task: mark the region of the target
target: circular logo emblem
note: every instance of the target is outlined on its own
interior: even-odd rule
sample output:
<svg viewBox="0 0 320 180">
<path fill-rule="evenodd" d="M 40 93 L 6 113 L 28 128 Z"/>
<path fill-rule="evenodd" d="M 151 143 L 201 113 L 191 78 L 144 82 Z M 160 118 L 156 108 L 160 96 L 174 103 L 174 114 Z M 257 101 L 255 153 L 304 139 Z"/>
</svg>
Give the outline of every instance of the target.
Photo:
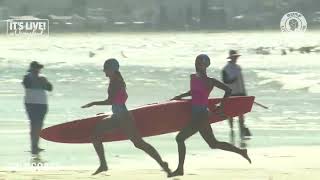
<svg viewBox="0 0 320 180">
<path fill-rule="evenodd" d="M 280 24 L 280 27 L 282 32 L 305 32 L 307 28 L 307 22 L 305 18 L 301 13 L 297 12 L 290 12 L 286 14 L 282 17 Z"/>
</svg>

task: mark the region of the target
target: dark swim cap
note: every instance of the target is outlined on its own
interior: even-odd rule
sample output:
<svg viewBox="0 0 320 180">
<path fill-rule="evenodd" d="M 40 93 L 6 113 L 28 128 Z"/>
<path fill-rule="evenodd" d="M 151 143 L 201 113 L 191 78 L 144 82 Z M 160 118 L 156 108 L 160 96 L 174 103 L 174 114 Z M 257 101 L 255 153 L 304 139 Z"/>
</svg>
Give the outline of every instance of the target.
<svg viewBox="0 0 320 180">
<path fill-rule="evenodd" d="M 210 57 L 209 59 L 208 55 L 204 54 L 201 54 L 196 57 L 196 61 L 195 62 L 196 66 L 200 63 L 202 63 L 206 65 L 206 67 L 209 67 L 210 65 Z"/>
<path fill-rule="evenodd" d="M 105 69 L 115 71 L 119 71 L 120 66 L 118 61 L 116 59 L 112 58 L 107 60 L 106 60 L 104 64 L 104 70 L 107 70 Z"/>
<path fill-rule="evenodd" d="M 44 66 L 36 61 L 32 61 L 30 64 L 30 66 L 28 72 L 32 72 L 30 71 L 37 69 L 42 69 Z"/>
</svg>

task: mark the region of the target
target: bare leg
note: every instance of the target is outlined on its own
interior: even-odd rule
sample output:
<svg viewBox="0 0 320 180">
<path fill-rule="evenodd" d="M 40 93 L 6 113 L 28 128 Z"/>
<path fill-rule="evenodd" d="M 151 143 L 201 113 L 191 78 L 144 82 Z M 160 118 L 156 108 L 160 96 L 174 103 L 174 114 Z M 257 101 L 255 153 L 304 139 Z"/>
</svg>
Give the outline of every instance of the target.
<svg viewBox="0 0 320 180">
<path fill-rule="evenodd" d="M 131 140 L 135 147 L 141 150 L 142 150 L 155 160 L 162 168 L 167 174 L 168 177 L 170 173 L 171 175 L 171 171 L 168 166 L 168 163 L 163 161 L 161 157 L 155 148 L 148 143 L 143 140 L 137 130 L 133 120 L 134 120 L 132 115 L 130 114 L 128 114 L 123 116 L 120 118 L 125 118 L 120 120 L 121 127 L 125 132 L 130 140 Z"/>
<path fill-rule="evenodd" d="M 107 171 L 108 169 L 106 161 L 104 152 L 104 148 L 101 139 L 98 137 L 105 132 L 111 131 L 113 129 L 119 126 L 116 119 L 111 118 L 107 118 L 98 123 L 94 131 L 93 140 L 93 145 L 97 154 L 99 158 L 100 164 L 99 168 L 91 175 L 95 175 L 101 173 L 99 172 Z"/>
<path fill-rule="evenodd" d="M 185 128 L 180 131 L 176 137 L 176 141 L 178 145 L 179 161 L 179 163 L 177 169 L 168 177 L 180 176 L 184 175 L 184 164 L 186 152 L 185 140 L 192 136 L 193 135 L 197 132 L 198 132 L 198 126 L 196 121 L 194 120 L 192 120 Z"/>
<path fill-rule="evenodd" d="M 214 135 L 211 127 L 208 121 L 204 121 L 199 131 L 201 135 L 203 138 L 212 149 L 219 149 L 236 153 L 242 156 L 249 161 L 250 164 L 251 162 L 251 161 L 247 153 L 247 150 L 245 149 L 241 149 L 226 142 L 223 142 L 217 141 Z"/>
<path fill-rule="evenodd" d="M 98 168 L 92 175 L 95 175 L 108 170 L 107 164 L 105 158 L 104 149 L 102 143 L 96 142 L 93 143 L 93 144 L 96 152 L 99 158 L 100 164 L 100 166 Z"/>
<path fill-rule="evenodd" d="M 231 130 L 229 136 L 229 142 L 234 145 L 235 143 L 235 137 L 234 132 L 235 131 Z"/>
<path fill-rule="evenodd" d="M 228 117 L 229 126 L 231 131 L 233 131 L 233 118 L 231 116 L 229 119 Z"/>
<path fill-rule="evenodd" d="M 229 126 L 230 128 L 230 132 L 229 136 L 230 140 L 229 139 L 230 143 L 235 144 L 235 139 L 233 127 L 233 118 L 231 117 L 229 118 L 228 119 Z"/>
<path fill-rule="evenodd" d="M 150 144 L 146 142 L 141 138 L 135 138 L 131 139 L 135 147 L 145 152 L 146 153 L 156 161 L 162 168 L 167 174 L 168 177 L 171 173 L 171 171 L 168 166 L 168 163 L 163 161 L 159 154 L 154 147 L 150 145 Z"/>
<path fill-rule="evenodd" d="M 237 118 L 239 118 L 239 127 L 240 135 L 241 139 L 244 139 L 245 133 L 244 117 L 245 116 L 241 115 Z"/>
</svg>

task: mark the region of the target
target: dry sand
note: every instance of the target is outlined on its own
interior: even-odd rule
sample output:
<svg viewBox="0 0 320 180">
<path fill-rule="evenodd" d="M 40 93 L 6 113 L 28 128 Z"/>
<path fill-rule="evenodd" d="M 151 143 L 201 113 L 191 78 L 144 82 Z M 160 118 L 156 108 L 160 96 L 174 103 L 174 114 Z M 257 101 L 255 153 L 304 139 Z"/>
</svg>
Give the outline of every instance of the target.
<svg viewBox="0 0 320 180">
<path fill-rule="evenodd" d="M 249 153 L 253 163 L 249 164 L 238 155 L 218 150 L 204 152 L 197 154 L 188 154 L 186 158 L 185 171 L 185 176 L 172 178 L 170 179 L 200 180 L 212 179 L 223 180 L 290 180 L 320 180 L 320 163 L 319 159 L 320 147 L 316 146 L 308 147 L 281 147 L 249 149 Z M 147 159 L 142 161 L 130 161 L 126 162 L 125 160 L 117 165 L 113 165 L 109 171 L 95 176 L 90 176 L 96 167 L 84 168 L 71 167 L 63 168 L 51 168 L 47 167 L 24 169 L 14 169 L 9 167 L 1 168 L 0 175 L 0 180 L 40 180 L 47 179 L 52 180 L 73 179 L 77 180 L 94 179 L 140 180 L 157 180 L 166 179 L 164 172 L 159 170 L 151 159 Z M 177 156 L 166 157 L 169 160 L 170 166 L 173 170 L 177 164 Z"/>
</svg>

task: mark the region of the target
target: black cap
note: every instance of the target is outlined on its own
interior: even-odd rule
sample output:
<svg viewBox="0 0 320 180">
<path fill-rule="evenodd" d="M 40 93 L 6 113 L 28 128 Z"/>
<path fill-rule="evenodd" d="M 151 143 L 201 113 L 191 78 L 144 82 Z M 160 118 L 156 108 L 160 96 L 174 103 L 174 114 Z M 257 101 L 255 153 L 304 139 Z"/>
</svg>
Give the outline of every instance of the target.
<svg viewBox="0 0 320 180">
<path fill-rule="evenodd" d="M 36 69 L 42 69 L 44 66 L 36 61 L 32 61 L 30 64 L 29 71 L 28 69 L 29 72 Z"/>
</svg>

